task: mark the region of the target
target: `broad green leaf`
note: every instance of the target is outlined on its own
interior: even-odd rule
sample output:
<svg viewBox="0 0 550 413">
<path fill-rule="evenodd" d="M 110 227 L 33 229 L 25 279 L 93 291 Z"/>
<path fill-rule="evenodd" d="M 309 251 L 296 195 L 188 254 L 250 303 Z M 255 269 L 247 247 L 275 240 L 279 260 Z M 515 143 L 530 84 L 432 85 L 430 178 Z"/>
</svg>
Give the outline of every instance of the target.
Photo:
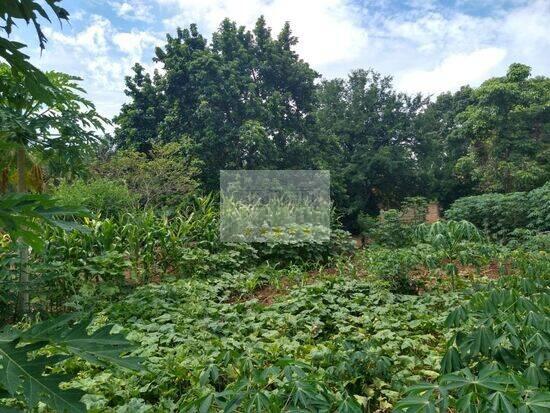
<svg viewBox="0 0 550 413">
<path fill-rule="evenodd" d="M 121 357 L 121 354 L 127 353 L 135 349 L 134 345 L 127 341 L 123 334 L 111 334 L 112 325 L 107 325 L 102 327 L 90 334 L 87 331 L 88 322 L 80 322 L 70 328 L 66 323 L 73 318 L 70 314 L 58 320 L 55 319 L 36 325 L 27 332 L 22 335 L 23 340 L 32 342 L 45 341 L 61 346 L 69 352 L 80 357 L 94 364 L 105 365 L 109 363 L 133 370 L 141 370 L 139 358 L 131 357 Z"/>
<path fill-rule="evenodd" d="M 61 390 L 59 384 L 72 378 L 54 374 L 44 375 L 47 367 L 60 361 L 66 357 L 55 357 L 49 358 L 41 356 L 29 360 L 28 353 L 41 348 L 43 344 L 39 343 L 18 347 L 18 341 L 0 343 L 0 383 L 12 396 L 21 393 L 30 408 L 34 407 L 41 401 L 59 412 L 86 412 L 85 405 L 79 401 L 84 393 L 77 389 Z"/>
<path fill-rule="evenodd" d="M 395 412 L 417 413 L 436 413 L 436 407 L 434 403 L 428 397 L 414 396 L 408 396 L 397 403 L 395 407 Z"/>
<path fill-rule="evenodd" d="M 457 349 L 453 346 L 453 347 L 449 348 L 446 353 L 441 362 L 441 368 L 440 370 L 441 374 L 445 374 L 450 373 L 459 370 L 463 367 L 460 355 Z"/>
<path fill-rule="evenodd" d="M 537 392 L 535 393 L 525 401 L 524 405 L 520 407 L 520 412 L 546 413 L 550 410 L 550 392 L 547 391 L 543 392 Z"/>
<path fill-rule="evenodd" d="M 488 399 L 491 403 L 491 408 L 495 411 L 506 413 L 515 413 L 516 410 L 508 398 L 502 391 L 497 391 L 489 395 Z"/>
</svg>

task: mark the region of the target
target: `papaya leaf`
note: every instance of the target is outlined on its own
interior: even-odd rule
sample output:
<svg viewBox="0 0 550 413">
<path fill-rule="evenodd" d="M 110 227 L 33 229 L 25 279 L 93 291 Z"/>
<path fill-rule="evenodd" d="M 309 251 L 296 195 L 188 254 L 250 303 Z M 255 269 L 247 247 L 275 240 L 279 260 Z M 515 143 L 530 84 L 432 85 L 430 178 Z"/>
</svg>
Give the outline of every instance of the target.
<svg viewBox="0 0 550 413">
<path fill-rule="evenodd" d="M 70 380 L 71 377 L 55 374 L 45 375 L 46 368 L 65 357 L 37 357 L 29 360 L 28 353 L 43 347 L 43 343 L 37 343 L 18 347 L 19 339 L 9 342 L 0 342 L 0 383 L 12 396 L 17 397 L 20 393 L 30 408 L 35 407 L 40 401 L 60 412 L 86 412 L 85 405 L 79 401 L 84 393 L 77 389 L 62 390 L 58 387 L 60 383 Z"/>
<path fill-rule="evenodd" d="M 131 351 L 136 347 L 126 340 L 123 334 L 110 334 L 114 325 L 107 325 L 100 328 L 91 334 L 87 332 L 88 320 L 81 321 L 70 328 L 66 323 L 74 319 L 74 315 L 66 315 L 56 319 L 50 320 L 36 325 L 23 334 L 22 338 L 26 341 L 35 342 L 45 341 L 58 346 L 72 354 L 80 357 L 91 363 L 104 366 L 112 364 L 133 370 L 141 370 L 139 358 L 133 357 L 121 357 L 120 355 Z"/>
</svg>

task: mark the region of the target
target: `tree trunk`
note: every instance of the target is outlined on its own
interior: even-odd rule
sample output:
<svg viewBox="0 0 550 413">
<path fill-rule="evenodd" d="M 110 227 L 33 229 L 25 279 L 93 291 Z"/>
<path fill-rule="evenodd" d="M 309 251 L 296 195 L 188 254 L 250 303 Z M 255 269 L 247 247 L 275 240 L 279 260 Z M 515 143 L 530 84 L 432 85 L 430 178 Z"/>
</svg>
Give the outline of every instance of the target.
<svg viewBox="0 0 550 413">
<path fill-rule="evenodd" d="M 29 253 L 28 246 L 23 243 L 21 239 L 17 240 L 19 248 L 19 290 L 16 314 L 19 319 L 30 311 L 29 286 L 29 277 L 27 271 L 27 265 L 29 257 Z M 17 189 L 18 193 L 26 193 L 26 188 L 25 177 L 26 173 L 25 168 L 25 155 L 26 155 L 24 146 L 20 146 L 17 151 L 17 164 L 18 182 Z"/>
</svg>

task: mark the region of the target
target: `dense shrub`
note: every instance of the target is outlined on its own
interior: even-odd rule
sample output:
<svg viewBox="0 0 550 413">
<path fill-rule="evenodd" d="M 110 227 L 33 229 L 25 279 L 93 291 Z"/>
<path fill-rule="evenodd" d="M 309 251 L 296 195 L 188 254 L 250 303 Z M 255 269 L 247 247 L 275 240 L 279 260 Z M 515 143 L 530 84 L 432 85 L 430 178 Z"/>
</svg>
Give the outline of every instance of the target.
<svg viewBox="0 0 550 413">
<path fill-rule="evenodd" d="M 390 290 L 395 293 L 406 294 L 415 293 L 419 286 L 410 276 L 411 271 L 420 266 L 424 263 L 424 257 L 428 255 L 431 251 L 430 247 L 424 248 L 411 247 L 398 249 L 379 247 L 376 246 L 365 250 L 363 260 L 369 274 L 387 282 Z"/>
<path fill-rule="evenodd" d="M 467 220 L 485 231 L 496 239 L 508 239 L 514 230 L 520 228 L 527 228 L 538 232 L 550 230 L 550 182 L 542 187 L 528 192 L 519 192 L 504 194 L 487 194 L 462 198 L 456 200 L 445 213 L 446 218 L 457 220 Z"/>
<path fill-rule="evenodd" d="M 104 216 L 113 216 L 132 209 L 136 205 L 137 197 L 131 193 L 125 184 L 118 181 L 103 178 L 99 178 L 86 182 L 82 180 L 78 180 L 72 183 L 62 182 L 53 192 L 53 196 L 59 200 L 61 204 L 81 206 L 87 208 L 94 213 L 98 213 Z"/>
<path fill-rule="evenodd" d="M 550 181 L 543 186 L 527 193 L 527 201 L 529 205 L 528 217 L 529 221 L 527 227 L 535 231 L 550 231 Z"/>
<path fill-rule="evenodd" d="M 300 241 L 292 242 L 240 243 L 222 243 L 219 236 L 219 213 L 213 197 L 204 197 L 191 200 L 174 211 L 159 211 L 136 209 L 106 217 L 85 217 L 82 221 L 84 231 L 65 231 L 59 228 L 47 228 L 44 236 L 47 242 L 42 250 L 33 252 L 25 268 L 32 278 L 33 309 L 40 312 L 53 313 L 75 308 L 80 309 L 91 306 L 99 308 L 134 285 L 163 280 L 168 277 L 185 278 L 212 278 L 227 273 L 249 270 L 265 263 L 279 267 L 288 267 L 295 264 L 310 267 L 328 263 L 333 258 L 353 250 L 353 244 L 347 232 L 337 229 L 333 230 L 329 242 Z M 0 308 L 14 307 L 17 291 L 15 287 L 20 268 L 17 251 L 9 240 L 0 244 L 0 281 L 6 287 L 0 294 Z M 90 192 L 75 193 L 75 189 L 85 184 L 79 182 L 74 186 L 62 186 L 60 190 L 67 200 L 74 201 L 79 194 L 88 207 L 103 213 L 106 207 L 100 205 L 110 198 L 92 199 Z"/>
<path fill-rule="evenodd" d="M 392 209 L 385 212 L 380 219 L 367 215 L 359 214 L 358 223 L 362 235 L 367 238 L 370 243 L 378 244 L 396 248 L 410 245 L 412 235 L 413 225 L 403 221 L 401 212 L 397 210 Z"/>
<path fill-rule="evenodd" d="M 186 153 L 184 142 L 172 142 L 164 145 L 155 144 L 146 154 L 132 150 L 120 151 L 105 161 L 95 165 L 94 170 L 97 175 L 110 179 L 122 180 L 139 200 L 140 205 L 147 207 L 174 207 L 178 205 L 188 197 L 197 191 L 198 185 L 194 177 L 198 172 L 196 161 L 190 158 Z"/>
<path fill-rule="evenodd" d="M 325 264 L 331 261 L 331 259 L 339 256 L 343 254 L 348 254 L 352 252 L 354 248 L 354 244 L 348 232 L 339 229 L 331 230 L 330 242 L 312 240 L 302 241 L 255 243 L 252 244 L 257 251 L 258 256 L 261 261 L 267 261 L 280 267 L 286 267 L 293 264 L 309 265 Z"/>
<path fill-rule="evenodd" d="M 507 244 L 507 247 L 514 249 L 521 249 L 529 251 L 550 251 L 550 232 L 538 232 L 527 229 L 521 228 L 513 231 L 510 235 L 510 240 Z"/>
</svg>

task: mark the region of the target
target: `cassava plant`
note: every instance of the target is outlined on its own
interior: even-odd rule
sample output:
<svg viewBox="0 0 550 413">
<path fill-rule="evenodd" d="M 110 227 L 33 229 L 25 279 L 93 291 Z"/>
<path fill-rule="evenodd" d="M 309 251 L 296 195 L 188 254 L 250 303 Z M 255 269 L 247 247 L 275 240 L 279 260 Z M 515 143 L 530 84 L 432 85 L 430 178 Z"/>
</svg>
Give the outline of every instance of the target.
<svg viewBox="0 0 550 413">
<path fill-rule="evenodd" d="M 471 223 L 467 221 L 450 221 L 439 221 L 432 224 L 420 224 L 414 231 L 414 237 L 417 242 L 429 244 L 440 254 L 441 258 L 436 261 L 438 265 L 442 265 L 446 273 L 450 277 L 453 289 L 456 289 L 456 281 L 459 271 L 457 266 L 457 262 L 464 264 L 470 262 L 469 249 L 467 247 L 468 243 L 477 242 L 482 241 L 483 237 L 477 228 Z M 433 261 L 428 264 L 433 264 Z"/>
<path fill-rule="evenodd" d="M 550 408 L 550 394 L 548 390 L 550 353 L 550 332 L 548 320 L 548 305 L 550 294 L 548 279 L 548 257 L 543 253 L 538 255 L 528 254 L 528 265 L 520 264 L 511 276 L 506 276 L 487 286 L 449 313 L 444 325 L 454 333 L 447 345 L 447 350 L 442 360 L 440 369 L 442 376 L 434 383 L 422 383 L 410 387 L 407 396 L 396 405 L 398 412 L 483 412 L 487 411 L 537 413 L 547 412 Z M 514 255 L 514 260 L 521 261 L 521 257 Z"/>
</svg>

